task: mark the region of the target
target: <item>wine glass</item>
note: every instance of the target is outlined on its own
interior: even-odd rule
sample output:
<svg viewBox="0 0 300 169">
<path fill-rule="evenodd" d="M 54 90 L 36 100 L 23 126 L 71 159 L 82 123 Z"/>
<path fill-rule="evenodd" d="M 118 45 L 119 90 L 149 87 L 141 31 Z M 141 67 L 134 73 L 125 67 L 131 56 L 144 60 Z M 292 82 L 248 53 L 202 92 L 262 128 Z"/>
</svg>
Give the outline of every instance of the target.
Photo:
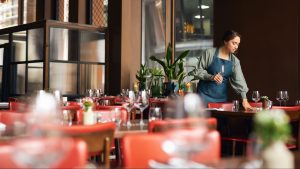
<svg viewBox="0 0 300 169">
<path fill-rule="evenodd" d="M 283 100 L 284 96 L 283 91 L 278 91 L 276 95 L 276 99 L 279 103 L 280 107 L 281 105 L 281 101 Z"/>
<path fill-rule="evenodd" d="M 288 91 L 283 91 L 283 100 L 286 107 L 286 103 L 289 99 Z"/>
<path fill-rule="evenodd" d="M 66 152 L 70 151 L 70 150 L 72 142 L 71 138 L 49 137 L 44 138 L 40 137 L 28 137 L 30 138 L 26 138 L 18 139 L 13 142 L 14 148 L 13 155 L 12 153 L 12 158 L 17 164 L 28 167 L 29 168 L 52 168 L 52 166 L 62 160 Z"/>
<path fill-rule="evenodd" d="M 149 119 L 148 117 L 149 121 L 157 120 L 161 120 L 162 119 L 162 115 L 161 108 L 159 107 L 150 107 L 149 112 Z"/>
<path fill-rule="evenodd" d="M 135 95 L 133 91 L 129 91 L 128 93 L 128 97 L 125 101 L 125 102 L 122 106 L 126 109 L 128 114 L 127 115 L 127 120 L 126 124 L 128 128 L 129 127 L 132 125 L 130 120 L 131 118 L 131 111 L 134 107 L 135 97 Z"/>
<path fill-rule="evenodd" d="M 140 124 L 142 126 L 144 125 L 143 116 L 143 112 L 149 105 L 149 101 L 145 90 L 143 91 L 142 91 L 140 96 L 139 96 L 136 104 L 137 108 L 139 108 L 141 113 Z"/>
<path fill-rule="evenodd" d="M 203 127 L 197 127 L 199 128 L 195 128 L 187 130 L 175 130 L 168 133 L 167 134 L 167 139 L 162 143 L 162 147 L 163 151 L 170 155 L 171 157 L 169 161 L 168 160 L 169 165 L 174 166 L 181 168 L 198 168 L 196 164 L 201 165 L 201 164 L 193 162 L 194 161 L 197 154 L 198 154 L 206 148 L 209 147 L 210 140 L 208 135 L 207 128 Z"/>
<path fill-rule="evenodd" d="M 253 91 L 252 96 L 252 100 L 255 102 L 256 110 L 258 110 L 258 106 L 257 103 L 260 99 L 260 95 L 259 91 Z"/>
</svg>

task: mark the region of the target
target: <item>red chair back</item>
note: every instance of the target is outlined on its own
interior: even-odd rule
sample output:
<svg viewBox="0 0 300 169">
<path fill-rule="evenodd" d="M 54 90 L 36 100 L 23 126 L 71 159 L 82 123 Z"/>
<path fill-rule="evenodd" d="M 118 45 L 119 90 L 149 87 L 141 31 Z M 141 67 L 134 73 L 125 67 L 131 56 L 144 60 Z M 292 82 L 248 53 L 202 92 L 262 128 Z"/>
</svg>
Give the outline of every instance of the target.
<svg viewBox="0 0 300 169">
<path fill-rule="evenodd" d="M 110 149 L 112 144 L 114 140 L 114 133 L 116 126 L 114 122 L 108 122 L 106 123 L 99 123 L 92 125 L 82 125 L 62 126 L 64 127 L 58 126 L 52 126 L 48 129 L 52 130 L 55 129 L 59 130 L 63 132 L 67 135 L 74 138 L 83 140 L 87 143 L 88 151 L 90 156 L 99 155 L 104 155 L 104 161 L 102 161 L 105 165 L 106 168 L 109 168 L 109 161 Z"/>
<path fill-rule="evenodd" d="M 286 111 L 299 111 L 300 110 L 300 106 L 272 106 L 272 109 L 278 109 Z"/>
<path fill-rule="evenodd" d="M 217 121 L 216 118 L 206 118 L 208 119 L 202 118 L 185 118 L 183 119 L 162 120 L 158 120 L 150 121 L 148 124 L 148 131 L 149 133 L 156 132 L 167 131 L 171 129 L 186 129 L 195 127 L 197 125 L 202 124 L 207 125 L 209 129 L 216 129 L 217 125 Z"/>
<path fill-rule="evenodd" d="M 231 102 L 218 102 L 220 103 L 209 102 L 208 104 L 208 108 L 221 108 L 225 110 L 226 111 L 231 111 L 232 109 L 233 103 Z M 256 107 L 256 104 L 253 102 L 249 102 L 249 103 L 252 107 Z M 262 103 L 260 102 L 258 102 L 257 105 L 258 107 L 262 107 Z"/>
<path fill-rule="evenodd" d="M 61 138 L 59 140 L 62 142 L 69 141 L 67 142 L 70 147 L 68 149 L 59 161 L 49 167 L 51 168 L 83 168 L 86 166 L 87 162 L 87 149 L 85 141 Z M 30 166 L 26 166 L 16 163 L 14 159 L 13 158 L 13 153 L 17 151 L 14 146 L 13 144 L 9 144 L 5 145 L 1 145 L 0 148 L 0 160 L 1 158 L 0 168 L 30 168 Z M 26 141 L 21 144 L 27 144 Z M 34 152 L 34 148 L 32 151 Z M 39 147 L 38 145 L 37 148 Z"/>
<path fill-rule="evenodd" d="M 13 122 L 20 121 L 25 121 L 28 115 L 28 113 L 19 113 L 7 111 L 4 111 L 0 112 L 0 122 L 5 124 L 7 125 L 11 125 L 15 123 Z"/>
<path fill-rule="evenodd" d="M 30 110 L 30 106 L 28 104 L 20 102 L 9 102 L 9 107 L 10 111 L 21 112 L 29 112 Z"/>
<path fill-rule="evenodd" d="M 171 132 L 173 134 L 177 134 L 194 137 L 195 136 L 195 132 L 191 130 L 180 130 L 176 131 L 162 133 L 155 133 L 147 134 L 129 135 L 125 136 L 122 141 L 122 148 L 123 160 L 123 164 L 125 168 L 149 168 L 149 160 L 156 160 L 160 161 L 167 162 L 171 156 L 165 153 L 162 149 L 162 143 L 169 138 Z M 220 160 L 220 137 L 219 133 L 215 130 L 207 132 L 207 138 L 209 143 L 205 149 L 198 153 L 193 156 L 193 160 L 202 163 L 212 163 L 216 162 Z"/>
</svg>

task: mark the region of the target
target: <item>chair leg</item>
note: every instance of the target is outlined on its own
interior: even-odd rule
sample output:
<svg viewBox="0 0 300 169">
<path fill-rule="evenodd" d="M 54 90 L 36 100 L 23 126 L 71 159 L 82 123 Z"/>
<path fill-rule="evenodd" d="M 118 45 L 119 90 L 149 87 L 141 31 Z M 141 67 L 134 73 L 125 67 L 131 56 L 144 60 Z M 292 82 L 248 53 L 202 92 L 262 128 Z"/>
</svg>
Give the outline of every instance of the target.
<svg viewBox="0 0 300 169">
<path fill-rule="evenodd" d="M 237 141 L 233 140 L 232 147 L 232 157 L 235 157 L 236 146 L 236 142 Z"/>
<path fill-rule="evenodd" d="M 110 155 L 110 146 L 111 148 L 110 142 L 110 138 L 107 137 L 105 138 L 104 147 L 105 145 L 104 150 L 104 165 L 106 169 L 109 169 L 110 167 L 110 157 L 109 159 Z"/>
</svg>

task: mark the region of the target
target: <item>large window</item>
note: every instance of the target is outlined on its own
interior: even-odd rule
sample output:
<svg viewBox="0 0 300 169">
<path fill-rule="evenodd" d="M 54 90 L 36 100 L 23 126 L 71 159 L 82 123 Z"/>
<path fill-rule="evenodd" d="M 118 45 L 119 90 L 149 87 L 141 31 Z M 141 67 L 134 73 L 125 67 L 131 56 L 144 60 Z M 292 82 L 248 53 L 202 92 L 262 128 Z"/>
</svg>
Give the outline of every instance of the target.
<svg viewBox="0 0 300 169">
<path fill-rule="evenodd" d="M 5 28 L 10 26 L 14 26 L 18 24 L 18 9 L 19 1 L 17 0 L 7 0 L 4 2 L 0 3 L 0 29 Z"/>
<path fill-rule="evenodd" d="M 148 59 L 152 55 L 164 57 L 165 49 L 165 45 L 171 41 L 166 38 L 169 34 L 175 45 L 175 57 L 184 50 L 191 50 L 187 58 L 186 57 L 185 67 L 186 71 L 190 71 L 196 62 L 200 52 L 204 49 L 213 47 L 213 0 L 174 0 L 174 8 L 172 8 L 171 3 L 168 3 L 164 0 L 143 0 L 142 13 L 142 63 L 146 63 L 149 67 L 158 66 Z M 172 29 L 168 30 L 166 29 L 167 25 L 166 18 L 168 15 L 175 19 L 171 23 L 170 27 L 173 27 L 174 33 L 172 34 Z M 170 14 L 165 13 L 167 8 L 171 10 Z"/>
<path fill-rule="evenodd" d="M 151 62 L 149 59 L 150 56 L 153 55 L 161 57 L 164 57 L 165 46 L 166 42 L 166 0 L 143 0 L 142 3 L 142 63 L 146 63 L 150 66 L 156 66 L 155 63 Z"/>
</svg>

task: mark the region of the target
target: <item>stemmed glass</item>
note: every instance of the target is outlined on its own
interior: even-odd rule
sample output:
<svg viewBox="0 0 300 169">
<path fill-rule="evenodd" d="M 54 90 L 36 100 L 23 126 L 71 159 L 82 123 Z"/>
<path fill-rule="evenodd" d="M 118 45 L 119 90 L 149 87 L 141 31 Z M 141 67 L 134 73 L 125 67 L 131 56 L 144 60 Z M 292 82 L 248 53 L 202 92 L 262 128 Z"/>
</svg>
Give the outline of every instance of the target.
<svg viewBox="0 0 300 169">
<path fill-rule="evenodd" d="M 134 107 L 135 97 L 135 95 L 133 91 L 129 91 L 129 95 L 128 95 L 129 97 L 124 101 L 126 102 L 122 105 L 127 111 L 127 120 L 126 124 L 128 128 L 129 127 L 132 125 L 130 120 L 131 118 L 131 111 Z"/>
<path fill-rule="evenodd" d="M 141 126 L 144 125 L 143 116 L 143 112 L 149 105 L 149 101 L 145 90 L 141 92 L 141 96 L 138 97 L 137 104 L 136 103 L 137 108 L 139 108 L 141 113 L 140 124 Z"/>
<path fill-rule="evenodd" d="M 283 91 L 278 91 L 276 95 L 276 99 L 279 103 L 280 107 L 281 105 L 281 101 L 283 100 L 284 96 L 283 92 L 284 93 Z"/>
<path fill-rule="evenodd" d="M 257 103 L 260 99 L 260 95 L 259 91 L 253 91 L 252 96 L 252 100 L 255 102 L 256 110 L 258 110 L 258 106 Z"/>
<path fill-rule="evenodd" d="M 289 99 L 288 91 L 283 91 L 283 100 L 286 107 L 286 103 Z"/>
<path fill-rule="evenodd" d="M 163 151 L 170 155 L 172 158 L 167 162 L 171 166 L 175 166 L 181 168 L 205 168 L 205 166 L 199 163 L 197 163 L 193 161 L 196 154 L 200 153 L 202 151 L 206 148 L 209 147 L 210 141 L 210 139 L 207 134 L 207 129 L 205 128 L 194 128 L 190 130 L 176 130 L 168 133 L 167 138 L 162 144 L 162 147 Z"/>
</svg>

